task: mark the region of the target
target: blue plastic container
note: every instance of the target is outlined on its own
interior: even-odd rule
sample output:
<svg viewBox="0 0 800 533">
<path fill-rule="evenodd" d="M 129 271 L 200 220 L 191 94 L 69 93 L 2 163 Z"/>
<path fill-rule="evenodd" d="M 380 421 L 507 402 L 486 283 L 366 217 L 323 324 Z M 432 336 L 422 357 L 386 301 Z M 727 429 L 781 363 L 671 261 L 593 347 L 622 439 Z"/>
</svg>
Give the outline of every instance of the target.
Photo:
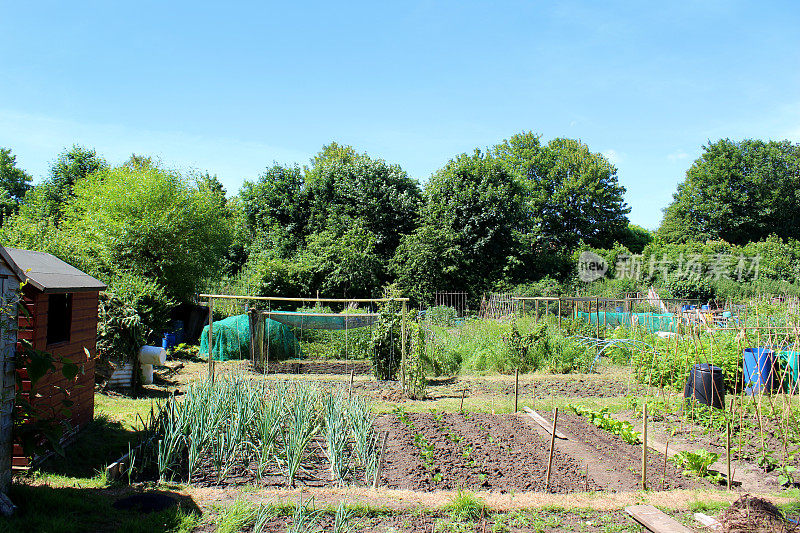
<svg viewBox="0 0 800 533">
<path fill-rule="evenodd" d="M 175 333 L 165 333 L 162 340 L 162 349 L 168 350 L 176 346 L 176 338 Z"/>
<path fill-rule="evenodd" d="M 615 309 L 616 312 L 618 313 L 622 313 L 624 312 L 624 308 L 621 306 L 617 306 Z"/>
<path fill-rule="evenodd" d="M 689 311 L 691 306 L 689 305 L 682 305 L 681 309 L 685 312 L 685 311 Z"/>
<path fill-rule="evenodd" d="M 709 310 L 709 306 L 707 305 L 701 305 L 701 310 L 703 311 L 707 311 Z"/>
<path fill-rule="evenodd" d="M 744 350 L 743 359 L 743 378 L 746 394 L 756 394 L 762 391 L 769 392 L 773 391 L 775 387 L 775 365 L 776 361 L 774 353 L 769 347 L 759 347 L 757 348 L 748 348 Z"/>
<path fill-rule="evenodd" d="M 179 320 L 174 321 L 175 329 L 174 333 L 176 338 L 175 339 L 176 345 L 182 343 L 184 339 L 184 322 Z"/>
</svg>

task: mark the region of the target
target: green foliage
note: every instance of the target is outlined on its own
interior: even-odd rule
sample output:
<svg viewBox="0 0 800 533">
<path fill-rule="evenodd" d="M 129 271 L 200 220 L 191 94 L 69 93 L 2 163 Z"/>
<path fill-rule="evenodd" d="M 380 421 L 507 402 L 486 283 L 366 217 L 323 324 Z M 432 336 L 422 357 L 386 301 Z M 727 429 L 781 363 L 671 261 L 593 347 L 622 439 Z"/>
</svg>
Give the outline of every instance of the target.
<svg viewBox="0 0 800 533">
<path fill-rule="evenodd" d="M 457 313 L 455 309 L 451 307 L 441 305 L 428 308 L 425 312 L 425 320 L 430 324 L 434 326 L 447 327 L 452 327 L 456 325 Z"/>
<path fill-rule="evenodd" d="M 16 211 L 21 200 L 30 187 L 31 177 L 23 170 L 16 166 L 16 156 L 11 154 L 11 150 L 6 148 L 0 148 L 0 224 L 11 214 Z"/>
<path fill-rule="evenodd" d="M 409 320 L 407 325 L 408 331 L 408 352 L 405 364 L 405 391 L 411 399 L 420 400 L 424 399 L 426 394 L 427 383 L 425 375 L 425 357 L 426 345 L 424 328 L 416 321 Z"/>
<path fill-rule="evenodd" d="M 598 411 L 582 406 L 570 406 L 575 413 L 588 418 L 592 424 L 622 438 L 626 442 L 630 444 L 637 444 L 641 442 L 640 437 L 640 433 L 633 430 L 633 426 L 630 422 L 617 420 L 610 416 L 607 408 L 603 408 Z"/>
<path fill-rule="evenodd" d="M 137 368 L 139 349 L 145 344 L 151 331 L 145 326 L 139 313 L 135 308 L 111 292 L 102 292 L 99 299 L 97 345 L 97 352 L 100 359 L 107 362 L 112 361 L 135 364 L 133 368 Z M 134 391 L 139 383 L 134 382 Z"/>
<path fill-rule="evenodd" d="M 800 172 L 800 146 L 787 141 L 765 141 L 748 139 L 738 142 L 722 139 L 703 147 L 703 152 L 686 173 L 686 179 L 679 186 L 667 211 L 658 234 L 671 241 L 685 241 L 697 239 L 720 239 L 737 245 L 765 238 L 773 233 L 783 238 L 799 238 L 796 222 L 800 216 L 800 208 L 796 200 L 797 177 Z"/>
<path fill-rule="evenodd" d="M 486 512 L 487 508 L 486 503 L 480 498 L 471 492 L 463 490 L 459 490 L 452 498 L 450 502 L 443 508 L 450 516 L 454 520 L 478 520 Z"/>
<path fill-rule="evenodd" d="M 396 300 L 390 300 L 384 304 L 380 310 L 380 317 L 372 328 L 371 351 L 371 357 L 374 375 L 380 380 L 394 380 L 400 367 L 402 355 L 401 335 L 402 323 L 401 303 Z"/>
<path fill-rule="evenodd" d="M 623 199 L 625 188 L 618 184 L 617 169 L 601 154 L 590 152 L 588 146 L 576 140 L 561 138 L 554 139 L 546 145 L 540 145 L 539 136 L 531 132 L 523 132 L 514 136 L 495 147 L 493 152 L 514 175 L 519 176 L 525 185 L 526 206 L 532 215 L 533 231 L 543 244 L 571 251 L 582 241 L 592 246 L 610 246 L 628 226 L 626 214 L 630 211 Z"/>
<path fill-rule="evenodd" d="M 150 165 L 133 163 L 92 174 L 76 185 L 74 201 L 68 214 L 69 224 L 92 262 L 96 262 L 101 272 L 127 271 L 162 284 L 169 295 L 181 301 L 187 301 L 201 285 L 203 280 L 216 274 L 229 243 L 229 234 L 215 194 L 207 189 L 200 189 L 186 182 L 179 174 Z"/>
<path fill-rule="evenodd" d="M 706 479 L 715 483 L 721 483 L 724 479 L 722 475 L 718 472 L 709 470 L 710 466 L 719 459 L 719 454 L 702 449 L 695 452 L 682 451 L 673 456 L 672 459 L 679 468 L 684 468 L 683 475 L 690 475 Z"/>
<path fill-rule="evenodd" d="M 505 268 L 507 258 L 517 251 L 519 229 L 524 222 L 521 184 L 497 159 L 477 150 L 471 155 L 463 154 L 450 161 L 430 179 L 425 188 L 425 204 L 420 228 L 413 235 L 406 238 L 395 258 L 394 268 L 402 290 L 427 303 L 435 290 L 445 286 L 452 290 L 463 290 L 475 295 L 489 288 L 494 280 L 499 278 Z M 433 273 L 434 278 L 418 287 L 413 282 Z M 496 260 L 487 261 L 490 256 Z"/>
</svg>

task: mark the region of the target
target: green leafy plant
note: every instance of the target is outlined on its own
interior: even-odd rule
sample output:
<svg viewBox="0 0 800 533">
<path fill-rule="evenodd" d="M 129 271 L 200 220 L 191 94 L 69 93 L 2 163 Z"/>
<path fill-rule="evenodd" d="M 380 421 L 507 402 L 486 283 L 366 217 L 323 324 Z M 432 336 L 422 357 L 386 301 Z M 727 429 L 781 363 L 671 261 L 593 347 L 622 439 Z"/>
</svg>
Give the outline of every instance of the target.
<svg viewBox="0 0 800 533">
<path fill-rule="evenodd" d="M 633 426 L 630 422 L 617 420 L 611 417 L 606 407 L 598 411 L 582 406 L 569 406 L 577 414 L 589 418 L 592 424 L 620 437 L 626 442 L 630 444 L 638 444 L 640 441 L 640 433 L 633 430 Z"/>
<path fill-rule="evenodd" d="M 683 475 L 690 475 L 706 479 L 715 483 L 722 483 L 724 477 L 718 472 L 709 470 L 710 466 L 719 459 L 719 454 L 702 449 L 695 452 L 683 451 L 678 453 L 672 458 L 675 464 L 680 468 L 684 468 Z"/>
</svg>

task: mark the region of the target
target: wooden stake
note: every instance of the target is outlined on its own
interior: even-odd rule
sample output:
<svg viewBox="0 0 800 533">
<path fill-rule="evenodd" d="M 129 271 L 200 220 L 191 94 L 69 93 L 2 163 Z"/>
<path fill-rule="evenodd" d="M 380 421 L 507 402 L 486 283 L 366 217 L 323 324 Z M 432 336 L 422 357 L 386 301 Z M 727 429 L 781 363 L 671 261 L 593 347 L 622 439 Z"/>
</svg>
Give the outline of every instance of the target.
<svg viewBox="0 0 800 533">
<path fill-rule="evenodd" d="M 514 413 L 518 412 L 518 404 L 519 382 L 519 372 L 518 368 L 516 369 L 515 370 L 515 377 L 514 400 Z"/>
<path fill-rule="evenodd" d="M 352 393 L 354 377 L 354 369 L 351 369 L 350 376 L 349 385 L 348 400 L 350 400 Z"/>
<path fill-rule="evenodd" d="M 462 392 L 459 411 L 462 412 L 463 412 L 463 407 L 466 391 L 466 387 L 465 385 L 463 389 L 462 387 Z"/>
<path fill-rule="evenodd" d="M 731 490 L 732 486 L 731 465 L 731 433 L 730 420 L 726 420 L 726 452 L 727 474 L 727 489 Z"/>
<path fill-rule="evenodd" d="M 407 305 L 407 301 L 402 301 L 402 311 L 401 334 L 401 383 L 403 391 L 406 391 L 406 327 Z"/>
<path fill-rule="evenodd" d="M 643 490 L 646 489 L 646 479 L 647 457 L 647 449 L 648 451 L 647 442 L 648 416 L 647 411 L 647 404 L 645 401 L 643 409 L 643 434 L 642 457 L 641 480 L 641 486 Z"/>
<path fill-rule="evenodd" d="M 209 379 L 213 384 L 214 380 L 214 370 L 213 347 L 213 298 L 209 297 L 208 307 L 209 311 L 208 350 L 208 365 Z"/>
<path fill-rule="evenodd" d="M 665 487 L 665 482 L 667 465 L 668 455 L 668 448 L 669 442 L 668 439 L 665 445 L 664 458 L 664 463 L 662 480 L 661 489 L 663 491 Z"/>
<path fill-rule="evenodd" d="M 558 408 L 556 406 L 553 411 L 553 423 L 551 435 L 551 439 L 549 453 L 548 466 L 546 476 L 546 491 L 548 491 L 551 477 L 554 449 L 557 421 L 558 412 Z"/>
<path fill-rule="evenodd" d="M 378 463 L 373 480 L 373 489 L 377 489 L 379 482 L 383 464 L 386 446 L 388 435 L 388 431 L 384 432 L 382 442 L 378 459 Z"/>
</svg>

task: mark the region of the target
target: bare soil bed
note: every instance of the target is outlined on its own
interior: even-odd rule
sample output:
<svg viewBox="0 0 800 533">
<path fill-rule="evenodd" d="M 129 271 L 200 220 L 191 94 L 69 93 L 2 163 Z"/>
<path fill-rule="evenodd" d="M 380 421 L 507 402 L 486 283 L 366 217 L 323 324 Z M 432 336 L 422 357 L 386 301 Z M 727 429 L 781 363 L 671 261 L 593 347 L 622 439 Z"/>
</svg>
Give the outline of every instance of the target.
<svg viewBox="0 0 800 533">
<path fill-rule="evenodd" d="M 618 490 L 635 490 L 640 489 L 642 446 L 627 443 L 619 437 L 593 424 L 583 417 L 570 413 L 559 412 L 557 428 L 579 443 L 583 449 L 591 453 L 583 459 L 597 466 L 605 467 L 607 475 L 613 476 Z M 647 472 L 648 488 L 655 490 L 666 490 L 704 486 L 710 486 L 705 482 L 685 477 L 672 461 L 665 461 L 664 455 L 651 449 L 648 453 Z M 552 421 L 552 413 L 541 413 L 546 420 Z"/>
<path fill-rule="evenodd" d="M 405 422 L 395 413 L 379 417 L 376 424 L 378 431 L 389 431 L 382 480 L 386 487 L 417 490 L 458 489 L 487 490 L 503 492 L 518 491 L 545 491 L 549 444 L 536 433 L 531 426 L 512 415 L 495 415 L 471 413 L 416 413 L 404 415 Z M 555 451 L 549 491 L 562 493 L 601 489 L 592 480 L 588 480 L 578 462 L 563 453 Z"/>
<path fill-rule="evenodd" d="M 277 361 L 269 363 L 268 374 L 331 374 L 335 375 L 339 374 L 348 375 L 352 372 L 356 375 L 372 374 L 372 367 L 370 362 L 361 360 L 357 361 L 342 361 L 312 360 L 290 360 L 288 361 Z"/>
</svg>

